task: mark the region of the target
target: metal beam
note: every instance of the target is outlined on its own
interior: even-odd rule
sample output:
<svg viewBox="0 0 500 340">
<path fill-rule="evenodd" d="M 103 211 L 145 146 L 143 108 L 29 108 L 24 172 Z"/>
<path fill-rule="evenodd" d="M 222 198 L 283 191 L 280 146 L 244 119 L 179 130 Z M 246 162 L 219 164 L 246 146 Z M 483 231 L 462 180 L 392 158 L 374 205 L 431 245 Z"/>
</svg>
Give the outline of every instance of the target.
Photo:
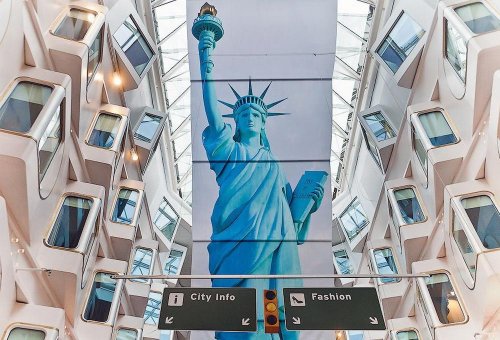
<svg viewBox="0 0 500 340">
<path fill-rule="evenodd" d="M 431 276 L 428 274 L 303 274 L 281 275 L 196 275 L 190 274 L 188 275 L 114 275 L 110 278 L 117 279 L 150 279 L 154 280 L 159 279 L 164 280 L 173 279 L 205 279 L 209 280 L 216 279 L 298 279 L 296 278 L 305 279 L 315 279 L 322 278 L 320 279 L 363 278 L 427 278 Z"/>
</svg>

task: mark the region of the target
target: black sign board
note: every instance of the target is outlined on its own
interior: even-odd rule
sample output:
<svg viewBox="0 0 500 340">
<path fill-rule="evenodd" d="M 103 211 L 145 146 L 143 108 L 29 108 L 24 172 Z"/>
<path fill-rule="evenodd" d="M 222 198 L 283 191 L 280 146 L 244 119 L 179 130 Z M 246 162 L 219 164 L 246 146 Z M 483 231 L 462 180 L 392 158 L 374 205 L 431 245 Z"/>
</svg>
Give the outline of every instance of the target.
<svg viewBox="0 0 500 340">
<path fill-rule="evenodd" d="M 283 289 L 286 321 L 286 328 L 290 330 L 385 330 L 386 328 L 377 293 L 375 288 L 367 287 L 358 287 L 356 288 L 287 288 Z"/>
<path fill-rule="evenodd" d="M 171 330 L 195 330 L 218 331 L 242 331 L 255 332 L 257 329 L 256 318 L 256 290 L 252 288 L 165 288 L 163 294 L 158 329 Z"/>
</svg>

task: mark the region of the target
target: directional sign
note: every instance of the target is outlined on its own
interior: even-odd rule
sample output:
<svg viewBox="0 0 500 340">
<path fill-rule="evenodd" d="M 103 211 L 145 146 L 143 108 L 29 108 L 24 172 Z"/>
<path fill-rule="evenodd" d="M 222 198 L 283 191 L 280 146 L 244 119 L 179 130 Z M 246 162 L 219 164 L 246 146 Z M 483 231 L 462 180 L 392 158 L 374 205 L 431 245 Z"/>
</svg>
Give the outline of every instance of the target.
<svg viewBox="0 0 500 340">
<path fill-rule="evenodd" d="M 158 326 L 158 329 L 171 330 L 196 330 L 219 331 L 243 331 L 254 332 L 257 330 L 256 315 L 256 290 L 252 288 L 165 288 L 164 290 Z"/>
<path fill-rule="evenodd" d="M 365 287 L 357 288 L 283 288 L 286 323 L 286 328 L 290 330 L 386 330 L 383 316 L 375 288 Z"/>
</svg>

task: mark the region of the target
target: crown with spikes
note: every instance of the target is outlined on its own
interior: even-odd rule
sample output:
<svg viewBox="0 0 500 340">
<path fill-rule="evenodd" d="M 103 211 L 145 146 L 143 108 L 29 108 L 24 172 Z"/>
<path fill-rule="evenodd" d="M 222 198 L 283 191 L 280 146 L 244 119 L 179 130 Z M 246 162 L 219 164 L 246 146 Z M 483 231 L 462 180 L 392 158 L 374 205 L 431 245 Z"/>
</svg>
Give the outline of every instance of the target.
<svg viewBox="0 0 500 340">
<path fill-rule="evenodd" d="M 272 103 L 265 105 L 264 98 L 272 82 L 270 82 L 261 95 L 257 96 L 253 95 L 251 79 L 249 79 L 248 95 L 243 96 L 239 95 L 235 89 L 229 84 L 228 84 L 237 99 L 236 103 L 234 105 L 220 100 L 218 100 L 219 102 L 233 110 L 232 114 L 223 115 L 223 117 L 230 117 L 234 118 L 237 110 L 244 104 L 255 104 L 261 107 L 263 112 L 268 116 L 274 116 L 285 115 L 289 113 L 284 113 L 270 112 L 267 110 L 282 102 L 288 98 L 282 99 Z"/>
</svg>

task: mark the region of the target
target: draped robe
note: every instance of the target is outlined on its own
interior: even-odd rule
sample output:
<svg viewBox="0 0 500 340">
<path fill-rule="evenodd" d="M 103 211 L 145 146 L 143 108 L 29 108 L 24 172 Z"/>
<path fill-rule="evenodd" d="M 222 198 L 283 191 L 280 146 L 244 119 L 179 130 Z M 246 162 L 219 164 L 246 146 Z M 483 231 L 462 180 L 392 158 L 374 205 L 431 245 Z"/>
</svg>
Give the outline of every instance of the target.
<svg viewBox="0 0 500 340">
<path fill-rule="evenodd" d="M 293 223 L 290 207 L 292 192 L 280 164 L 276 161 L 269 148 L 262 146 L 256 155 L 252 155 L 247 147 L 233 139 L 233 132 L 230 124 L 225 124 L 224 129 L 215 135 L 209 127 L 203 133 L 203 142 L 211 168 L 216 173 L 216 180 L 219 187 L 219 196 L 214 206 L 211 218 L 212 228 L 211 242 L 208 246 L 209 258 L 209 269 L 211 274 L 301 274 L 300 262 L 297 245 L 305 241 L 309 223 L 308 218 L 298 231 Z M 282 287 L 301 287 L 303 282 L 299 279 L 276 280 L 252 279 L 214 279 L 211 284 L 215 287 L 250 287 L 257 288 L 258 300 L 260 305 L 262 289 L 277 289 L 282 317 L 283 304 Z M 217 339 L 278 339 L 277 335 L 244 333 L 217 333 Z M 298 332 L 286 332 L 283 324 L 284 339 L 298 339 Z M 258 306 L 259 319 L 263 320 L 262 307 Z"/>
</svg>

